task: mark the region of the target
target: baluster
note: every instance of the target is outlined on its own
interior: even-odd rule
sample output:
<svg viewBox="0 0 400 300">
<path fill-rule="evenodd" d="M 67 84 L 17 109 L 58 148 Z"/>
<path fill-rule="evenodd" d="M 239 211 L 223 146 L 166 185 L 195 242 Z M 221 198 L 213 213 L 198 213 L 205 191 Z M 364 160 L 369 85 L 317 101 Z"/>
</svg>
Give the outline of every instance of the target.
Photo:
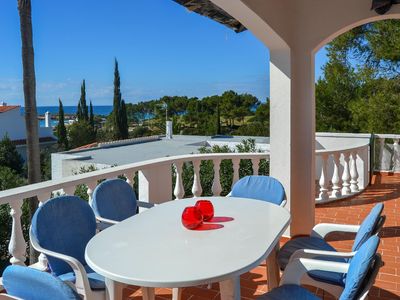
<svg viewBox="0 0 400 300">
<path fill-rule="evenodd" d="M 10 214 L 12 218 L 12 224 L 11 235 L 8 248 L 9 252 L 12 256 L 10 260 L 11 264 L 16 265 L 20 265 L 24 266 L 26 258 L 26 244 L 24 239 L 23 234 L 21 223 L 22 208 L 23 200 L 17 200 L 19 201 L 14 201 L 10 203 Z"/>
<path fill-rule="evenodd" d="M 212 187 L 212 191 L 214 196 L 220 196 L 222 189 L 220 179 L 220 169 L 221 159 L 215 159 L 213 160 L 214 170 L 214 177 Z"/>
<path fill-rule="evenodd" d="M 202 189 L 200 181 L 200 168 L 201 160 L 196 160 L 198 161 L 193 161 L 194 173 L 194 177 L 192 189 L 192 192 L 195 197 L 200 197 L 202 192 Z"/>
<path fill-rule="evenodd" d="M 252 158 L 253 174 L 255 175 L 259 175 L 259 167 L 260 159 L 258 158 L 254 158 L 253 160 Z"/>
<path fill-rule="evenodd" d="M 359 173 L 358 175 L 357 165 L 356 160 L 357 162 L 357 152 L 352 152 L 351 155 L 351 167 L 350 165 L 351 184 L 350 186 L 351 192 L 355 193 L 359 191 L 358 183 Z"/>
<path fill-rule="evenodd" d="M 319 179 L 320 190 L 319 199 L 324 201 L 329 199 L 328 188 L 327 172 L 327 168 L 328 154 L 322 154 L 321 157 L 321 162 L 322 166 L 320 180 Z"/>
<path fill-rule="evenodd" d="M 126 182 L 132 187 L 133 187 L 134 179 L 134 174 L 132 173 L 131 173 L 124 174 L 124 177 L 126 177 Z"/>
<path fill-rule="evenodd" d="M 48 269 L 48 261 L 46 255 L 45 255 L 42 253 L 40 253 L 38 259 L 38 269 L 44 271 Z M 39 202 L 39 207 L 41 206 L 50 199 L 50 198 L 48 194 L 40 194 L 42 195 L 38 195 L 37 198 Z"/>
<path fill-rule="evenodd" d="M 335 198 L 339 198 L 341 195 L 341 189 L 339 173 L 340 159 L 340 153 L 334 153 L 333 155 L 334 173 L 333 171 L 332 182 L 333 185 L 332 190 L 332 197 Z"/>
<path fill-rule="evenodd" d="M 236 158 L 234 158 L 233 160 L 232 158 L 233 168 L 233 174 L 232 187 L 239 179 L 239 173 L 240 163 L 240 159 Z"/>
<path fill-rule="evenodd" d="M 181 162 L 175 162 L 174 165 L 175 165 L 176 175 L 176 181 L 174 190 L 174 194 L 177 200 L 178 199 L 182 199 L 184 196 L 184 189 L 182 179 L 182 171 L 183 163 Z"/>
<path fill-rule="evenodd" d="M 97 185 L 97 181 L 93 182 L 91 182 L 86 184 L 87 186 L 87 193 L 89 197 L 89 201 L 88 201 L 91 206 L 92 204 L 92 195 Z"/>
<path fill-rule="evenodd" d="M 393 171 L 396 172 L 400 171 L 400 152 L 399 139 L 394 139 L 393 150 Z"/>
<path fill-rule="evenodd" d="M 344 158 L 344 168 L 342 178 L 342 195 L 349 195 L 351 192 L 350 185 L 350 181 L 351 177 L 350 176 L 349 165 L 350 155 L 348 152 L 344 152 L 343 154 Z"/>
<path fill-rule="evenodd" d="M 70 186 L 68 187 L 64 187 L 63 190 L 64 194 L 69 195 L 74 195 L 76 188 L 75 186 Z"/>
<path fill-rule="evenodd" d="M 380 146 L 379 153 L 379 170 L 377 171 L 381 171 L 385 170 L 384 150 L 385 146 L 385 138 L 380 138 L 379 141 Z"/>
</svg>

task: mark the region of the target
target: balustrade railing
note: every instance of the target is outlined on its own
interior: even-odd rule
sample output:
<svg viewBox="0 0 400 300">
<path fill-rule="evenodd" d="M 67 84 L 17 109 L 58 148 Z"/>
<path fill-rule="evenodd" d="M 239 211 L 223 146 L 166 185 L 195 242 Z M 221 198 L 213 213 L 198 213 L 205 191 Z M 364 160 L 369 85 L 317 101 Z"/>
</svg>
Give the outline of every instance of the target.
<svg viewBox="0 0 400 300">
<path fill-rule="evenodd" d="M 374 146 L 375 149 L 374 154 L 374 171 L 395 172 L 400 172 L 400 147 L 399 143 L 400 139 L 400 135 L 396 134 L 375 134 L 374 137 L 375 141 Z"/>
<path fill-rule="evenodd" d="M 369 162 L 368 156 L 369 152 L 369 144 L 364 145 L 351 148 L 328 150 L 316 150 L 317 164 L 317 169 L 320 169 L 320 174 L 318 184 L 318 188 L 319 194 L 316 200 L 316 203 L 322 203 L 339 199 L 342 199 L 358 193 L 365 188 L 365 177 L 368 177 L 369 170 L 368 166 Z M 364 176 L 360 181 L 360 168 Z"/>
<path fill-rule="evenodd" d="M 135 174 L 139 173 L 138 179 L 139 191 L 139 200 L 156 204 L 172 200 L 172 194 L 177 199 L 183 198 L 185 194 L 183 175 L 184 164 L 191 163 L 193 167 L 193 182 L 191 191 L 194 196 L 201 196 L 203 189 L 201 183 L 200 173 L 201 163 L 205 161 L 212 161 L 213 167 L 213 177 L 211 190 L 213 195 L 220 195 L 222 191 L 221 180 L 222 176 L 220 167 L 223 161 L 228 160 L 232 162 L 234 172 L 232 185 L 239 179 L 240 160 L 250 160 L 252 164 L 253 174 L 258 174 L 260 161 L 269 159 L 269 155 L 265 153 L 219 153 L 217 154 L 203 154 L 187 155 L 163 158 L 104 169 L 63 178 L 58 180 L 53 180 L 25 186 L 0 192 L 0 205 L 9 204 L 11 208 L 10 213 L 12 220 L 11 234 L 8 248 L 11 256 L 10 263 L 17 265 L 25 265 L 27 244 L 24 239 L 21 221 L 23 200 L 37 197 L 41 204 L 55 195 L 62 194 L 73 195 L 77 187 L 83 184 L 87 186 L 87 193 L 89 197 L 89 203 L 91 203 L 92 194 L 99 181 L 122 176 L 133 186 Z M 38 268 L 46 268 L 46 256 L 40 255 Z M 175 178 L 175 186 L 172 192 L 172 178 Z"/>
</svg>

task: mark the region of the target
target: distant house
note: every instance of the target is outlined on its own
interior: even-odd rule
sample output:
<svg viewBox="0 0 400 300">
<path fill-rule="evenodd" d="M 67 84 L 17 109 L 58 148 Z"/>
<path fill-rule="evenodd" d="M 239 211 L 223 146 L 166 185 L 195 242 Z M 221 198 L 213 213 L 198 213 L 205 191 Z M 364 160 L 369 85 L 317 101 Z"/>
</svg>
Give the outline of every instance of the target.
<svg viewBox="0 0 400 300">
<path fill-rule="evenodd" d="M 8 105 L 4 102 L 0 102 L 0 140 L 7 134 L 16 146 L 18 151 L 25 160 L 26 158 L 26 132 L 24 115 L 21 112 L 21 107 L 14 105 Z M 54 136 L 53 131 L 51 127 L 39 127 L 39 140 L 41 148 L 49 147 L 57 142 L 57 138 Z"/>
</svg>

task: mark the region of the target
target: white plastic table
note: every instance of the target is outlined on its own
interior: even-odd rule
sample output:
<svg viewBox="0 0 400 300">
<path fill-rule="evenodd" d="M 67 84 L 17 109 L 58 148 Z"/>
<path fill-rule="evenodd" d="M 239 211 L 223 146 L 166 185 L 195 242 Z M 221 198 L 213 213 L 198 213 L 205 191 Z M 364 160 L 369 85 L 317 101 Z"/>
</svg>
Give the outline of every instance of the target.
<svg viewBox="0 0 400 300">
<path fill-rule="evenodd" d="M 268 281 L 271 287 L 278 284 L 279 271 L 276 265 L 274 250 L 290 221 L 290 214 L 285 208 L 262 201 L 230 197 L 200 197 L 212 201 L 216 217 L 232 217 L 233 221 L 220 223 L 224 227 L 216 230 L 192 231 L 184 228 L 181 223 L 181 215 L 184 208 L 194 204 L 198 198 L 194 198 L 171 201 L 157 206 L 130 218 L 101 232 L 91 239 L 86 248 L 85 256 L 88 264 L 91 268 L 106 278 L 106 288 L 109 299 L 122 299 L 122 288 L 125 284 L 143 287 L 143 299 L 154 299 L 154 288 L 159 287 L 175 288 L 193 286 L 216 282 L 220 282 L 221 299 L 240 299 L 240 283 L 239 276 L 256 267 L 270 255 L 269 268 Z"/>
</svg>

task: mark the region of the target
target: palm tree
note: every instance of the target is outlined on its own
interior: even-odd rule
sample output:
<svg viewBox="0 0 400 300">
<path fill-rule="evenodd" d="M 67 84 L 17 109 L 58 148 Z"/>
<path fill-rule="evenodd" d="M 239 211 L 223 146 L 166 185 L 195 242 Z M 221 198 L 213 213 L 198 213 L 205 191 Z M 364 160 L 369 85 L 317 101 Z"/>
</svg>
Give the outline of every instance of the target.
<svg viewBox="0 0 400 300">
<path fill-rule="evenodd" d="M 33 36 L 32 29 L 31 6 L 31 0 L 17 0 L 20 19 L 20 26 L 22 45 L 23 84 L 25 108 L 26 140 L 27 144 L 27 154 L 28 180 L 29 184 L 36 183 L 41 181 L 40 159 L 40 154 L 38 128 L 38 123 L 36 105 L 36 83 L 34 63 Z M 36 198 L 29 200 L 29 209 L 31 218 L 37 207 L 38 203 Z M 32 247 L 30 247 L 30 263 L 36 262 L 36 254 Z"/>
</svg>

